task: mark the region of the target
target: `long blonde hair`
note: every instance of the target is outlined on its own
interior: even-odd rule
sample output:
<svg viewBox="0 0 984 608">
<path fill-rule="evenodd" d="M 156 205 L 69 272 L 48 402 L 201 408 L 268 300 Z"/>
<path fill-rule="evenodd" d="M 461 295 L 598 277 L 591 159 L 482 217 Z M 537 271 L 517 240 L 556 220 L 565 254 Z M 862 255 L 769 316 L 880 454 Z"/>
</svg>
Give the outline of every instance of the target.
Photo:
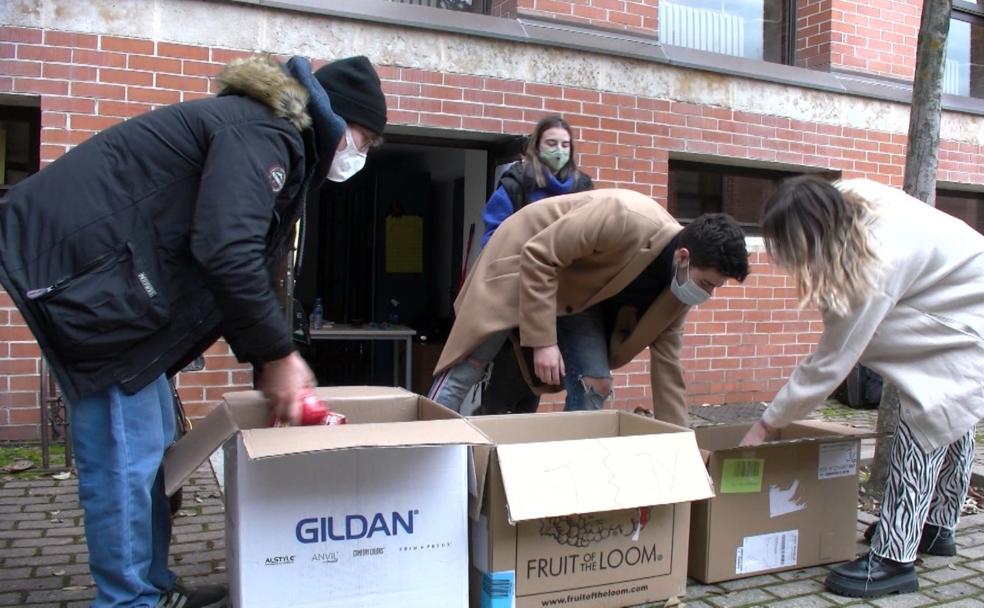
<svg viewBox="0 0 984 608">
<path fill-rule="evenodd" d="M 817 307 L 822 311 L 844 316 L 871 293 L 875 274 L 880 266 L 880 259 L 874 247 L 868 225 L 875 215 L 874 206 L 862 197 L 846 197 L 830 182 L 814 176 L 801 176 L 785 180 L 774 195 L 765 204 L 762 223 L 766 251 L 777 264 L 791 274 L 795 282 L 802 307 Z"/>
</svg>

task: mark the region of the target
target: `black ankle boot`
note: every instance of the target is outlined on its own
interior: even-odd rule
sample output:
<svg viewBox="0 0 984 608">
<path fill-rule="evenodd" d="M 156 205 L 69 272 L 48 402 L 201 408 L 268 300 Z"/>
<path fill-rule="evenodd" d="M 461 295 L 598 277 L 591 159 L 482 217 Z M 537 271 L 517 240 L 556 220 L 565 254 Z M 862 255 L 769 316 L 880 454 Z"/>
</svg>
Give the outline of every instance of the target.
<svg viewBox="0 0 984 608">
<path fill-rule="evenodd" d="M 956 555 L 956 547 L 953 532 L 952 530 L 931 524 L 925 524 L 923 528 L 918 551 L 920 553 L 937 556 L 952 556 Z"/>
<path fill-rule="evenodd" d="M 952 556 L 956 555 L 956 547 L 954 538 L 954 534 L 952 530 L 931 524 L 925 524 L 922 531 L 918 552 L 922 554 L 937 556 Z M 865 541 L 870 543 L 878 524 L 877 520 L 867 527 L 863 535 Z"/>
<path fill-rule="evenodd" d="M 918 579 L 913 563 L 903 563 L 879 557 L 869 552 L 854 561 L 832 567 L 825 583 L 828 590 L 836 594 L 850 597 L 869 598 L 896 593 L 908 593 L 918 590 Z"/>
</svg>

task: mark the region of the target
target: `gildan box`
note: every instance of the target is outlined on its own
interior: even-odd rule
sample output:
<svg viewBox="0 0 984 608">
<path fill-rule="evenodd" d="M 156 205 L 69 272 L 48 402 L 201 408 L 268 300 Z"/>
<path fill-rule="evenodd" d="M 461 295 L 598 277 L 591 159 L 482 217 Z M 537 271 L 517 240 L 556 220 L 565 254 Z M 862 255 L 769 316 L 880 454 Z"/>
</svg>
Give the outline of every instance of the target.
<svg viewBox="0 0 984 608">
<path fill-rule="evenodd" d="M 735 424 L 697 428 L 695 432 L 717 494 L 714 498 L 692 504 L 689 575 L 705 584 L 853 559 L 855 555 L 858 496 L 858 464 L 861 439 L 875 434 L 840 425 L 815 421 L 800 421 L 781 430 L 777 440 L 752 448 L 737 447 L 751 424 Z"/>
<path fill-rule="evenodd" d="M 171 493 L 219 446 L 225 444 L 226 553 L 231 605 L 239 608 L 328 607 L 464 607 L 468 601 L 468 512 L 469 484 L 475 494 L 481 475 L 476 475 L 469 446 L 491 443 L 456 413 L 405 390 L 382 387 L 341 387 L 316 389 L 333 410 L 347 415 L 346 425 L 270 428 L 268 406 L 260 393 L 251 391 L 226 394 L 224 402 L 170 450 L 165 461 L 166 488 Z"/>
<path fill-rule="evenodd" d="M 712 490 L 692 431 L 622 411 L 600 411 L 477 417 L 468 420 L 494 441 L 479 510 L 472 513 L 472 605 L 486 608 L 558 605 L 581 607 L 620 607 L 662 600 L 685 592 L 690 501 L 712 496 Z"/>
</svg>

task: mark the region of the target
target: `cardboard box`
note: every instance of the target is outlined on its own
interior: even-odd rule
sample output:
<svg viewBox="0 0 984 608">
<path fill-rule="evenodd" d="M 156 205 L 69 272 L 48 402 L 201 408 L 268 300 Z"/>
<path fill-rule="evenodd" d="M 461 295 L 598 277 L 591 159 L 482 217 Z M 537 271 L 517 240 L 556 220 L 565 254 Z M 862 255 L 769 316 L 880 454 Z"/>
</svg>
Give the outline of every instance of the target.
<svg viewBox="0 0 984 608">
<path fill-rule="evenodd" d="M 858 494 L 858 464 L 861 439 L 875 434 L 844 426 L 816 421 L 799 421 L 782 430 L 778 440 L 752 448 L 737 447 L 751 424 L 732 424 L 695 429 L 698 444 L 703 452 L 717 495 L 712 499 L 693 503 L 691 521 L 689 576 L 703 582 L 711 583 L 853 559 L 855 555 Z"/>
<path fill-rule="evenodd" d="M 607 410 L 601 411 L 478 417 L 468 420 L 494 441 L 479 512 L 472 512 L 472 605 L 484 608 L 511 606 L 518 608 L 552 605 L 583 607 L 620 607 L 661 600 L 685 593 L 690 501 L 712 496 L 710 484 L 692 431 L 626 412 Z"/>
<path fill-rule="evenodd" d="M 487 445 L 491 442 L 454 412 L 402 389 L 382 387 L 318 388 L 318 395 L 349 419 L 346 425 L 269 428 L 269 412 L 260 392 L 229 393 L 222 404 L 171 449 L 165 460 L 166 489 L 172 493 L 216 447 L 225 444 L 226 546 L 231 605 L 238 608 L 299 607 L 400 607 L 467 606 L 468 597 L 468 491 L 475 493 L 483 475 L 474 469 L 468 445 Z"/>
</svg>

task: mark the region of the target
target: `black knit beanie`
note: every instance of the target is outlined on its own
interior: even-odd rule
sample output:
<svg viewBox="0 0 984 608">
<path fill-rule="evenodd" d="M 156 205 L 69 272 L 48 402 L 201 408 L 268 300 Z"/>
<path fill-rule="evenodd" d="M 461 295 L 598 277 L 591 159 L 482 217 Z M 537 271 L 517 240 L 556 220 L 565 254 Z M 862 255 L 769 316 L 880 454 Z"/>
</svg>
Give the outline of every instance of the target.
<svg viewBox="0 0 984 608">
<path fill-rule="evenodd" d="M 318 69 L 314 75 L 329 96 L 333 111 L 346 121 L 360 125 L 377 134 L 382 134 L 387 122 L 385 97 L 381 88 L 380 80 L 370 61 L 364 56 L 356 56 L 335 61 Z"/>
</svg>

